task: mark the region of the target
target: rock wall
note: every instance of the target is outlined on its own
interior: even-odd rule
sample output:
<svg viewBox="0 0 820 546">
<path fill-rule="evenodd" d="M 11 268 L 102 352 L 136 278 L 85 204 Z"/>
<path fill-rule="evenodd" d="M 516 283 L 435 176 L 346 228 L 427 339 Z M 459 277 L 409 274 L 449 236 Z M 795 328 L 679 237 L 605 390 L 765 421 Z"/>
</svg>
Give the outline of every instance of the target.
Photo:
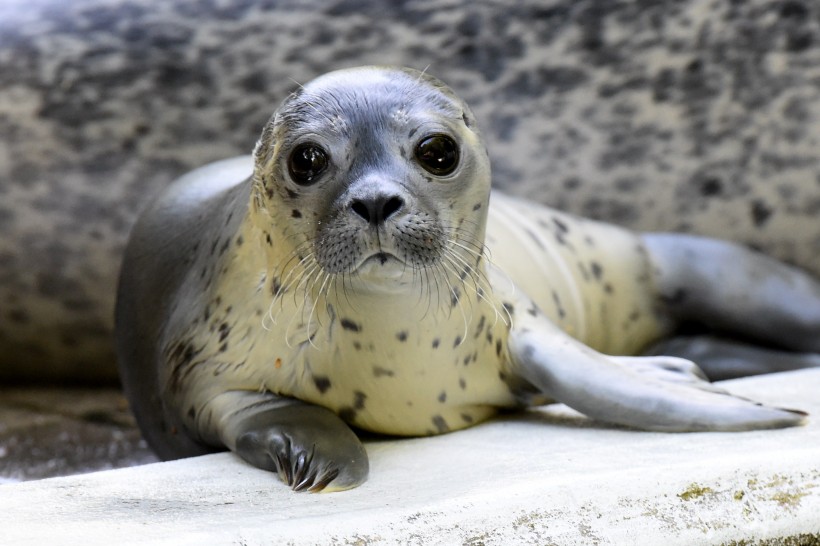
<svg viewBox="0 0 820 546">
<path fill-rule="evenodd" d="M 732 238 L 820 273 L 820 6 L 807 0 L 728 2 L 724 0 L 657 1 L 525 0 L 514 3 L 447 0 L 287 0 L 283 1 L 7 0 L 0 4 L 0 380 L 114 381 L 115 373 L 111 336 L 115 286 L 123 244 L 140 207 L 162 187 L 187 170 L 210 161 L 249 152 L 267 117 L 297 84 L 332 69 L 363 64 L 399 64 L 425 69 L 446 81 L 472 104 L 488 141 L 497 187 L 575 212 L 647 230 L 682 230 Z"/>
</svg>

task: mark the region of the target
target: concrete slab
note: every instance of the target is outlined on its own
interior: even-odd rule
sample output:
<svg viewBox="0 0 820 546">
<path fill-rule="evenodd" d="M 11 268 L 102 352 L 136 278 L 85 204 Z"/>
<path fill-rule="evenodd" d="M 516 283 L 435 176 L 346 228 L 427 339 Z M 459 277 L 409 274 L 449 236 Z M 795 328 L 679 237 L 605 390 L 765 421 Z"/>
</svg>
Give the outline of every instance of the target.
<svg viewBox="0 0 820 546">
<path fill-rule="evenodd" d="M 368 442 L 372 466 L 370 480 L 360 488 L 343 493 L 311 495 L 291 493 L 270 474 L 255 469 L 227 454 L 35 482 L 0 485 L 0 543 L 7 545 L 74 544 L 245 544 L 546 544 L 820 544 L 820 374 L 820 369 L 731 381 L 733 392 L 810 411 L 816 417 L 805 427 L 775 431 L 675 434 L 647 433 L 597 425 L 561 406 L 540 409 L 441 437 Z"/>
</svg>

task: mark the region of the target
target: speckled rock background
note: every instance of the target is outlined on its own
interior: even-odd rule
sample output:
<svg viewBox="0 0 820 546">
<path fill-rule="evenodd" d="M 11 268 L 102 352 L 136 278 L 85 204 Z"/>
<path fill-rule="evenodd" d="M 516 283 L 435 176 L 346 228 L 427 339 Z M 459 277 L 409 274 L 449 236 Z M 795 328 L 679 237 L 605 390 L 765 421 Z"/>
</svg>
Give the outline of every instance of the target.
<svg viewBox="0 0 820 546">
<path fill-rule="evenodd" d="M 446 0 L 287 0 L 283 1 L 7 0 L 0 2 L 0 380 L 114 381 L 115 370 L 110 336 L 116 279 L 126 235 L 139 209 L 156 191 L 187 170 L 213 160 L 249 152 L 266 118 L 295 85 L 331 69 L 368 63 L 401 64 L 427 70 L 448 82 L 471 103 L 488 140 L 497 186 L 572 211 L 644 229 L 694 231 L 739 240 L 820 273 L 820 5 L 809 0 L 754 0 L 624 1 L 526 0 L 513 3 Z"/>
</svg>

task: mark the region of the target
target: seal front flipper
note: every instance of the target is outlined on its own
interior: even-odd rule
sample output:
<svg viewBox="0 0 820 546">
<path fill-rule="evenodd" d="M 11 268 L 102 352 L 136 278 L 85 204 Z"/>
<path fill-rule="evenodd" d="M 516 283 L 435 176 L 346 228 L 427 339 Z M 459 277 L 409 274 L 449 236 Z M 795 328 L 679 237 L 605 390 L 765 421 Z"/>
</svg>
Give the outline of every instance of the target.
<svg viewBox="0 0 820 546">
<path fill-rule="evenodd" d="M 268 393 L 241 391 L 231 391 L 222 394 L 212 401 L 211 407 L 217 412 L 224 409 L 218 421 L 219 435 L 223 443 L 243 459 L 256 467 L 276 472 L 282 480 L 295 491 L 325 492 L 345 490 L 358 486 L 366 480 L 369 468 L 367 455 L 361 442 L 353 432 L 336 414 L 325 408 Z"/>
<path fill-rule="evenodd" d="M 562 332 L 544 317 L 540 315 L 524 324 L 517 324 L 510 332 L 509 343 L 512 371 L 533 385 L 544 394 L 598 420 L 647 430 L 664 431 L 736 431 L 794 426 L 803 423 L 807 414 L 799 411 L 768 407 L 730 394 L 705 380 L 695 365 L 685 360 L 672 357 L 611 357 L 597 352 Z"/>
</svg>

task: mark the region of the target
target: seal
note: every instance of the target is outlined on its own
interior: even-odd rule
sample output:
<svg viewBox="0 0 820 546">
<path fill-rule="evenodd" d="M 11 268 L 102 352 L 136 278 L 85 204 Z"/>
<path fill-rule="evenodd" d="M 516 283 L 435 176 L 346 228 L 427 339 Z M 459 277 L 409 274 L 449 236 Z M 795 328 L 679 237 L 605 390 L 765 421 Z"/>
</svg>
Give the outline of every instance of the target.
<svg viewBox="0 0 820 546">
<path fill-rule="evenodd" d="M 793 426 L 804 422 L 804 412 L 764 406 L 732 395 L 708 381 L 696 363 L 674 356 L 639 356 L 649 345 L 673 338 L 681 325 L 696 322 L 726 337 L 722 355 L 736 347 L 750 358 L 776 351 L 796 352 L 795 367 L 815 365 L 810 356 L 820 350 L 820 284 L 807 274 L 730 243 L 675 234 L 639 234 L 492 193 L 489 160 L 471 110 L 447 86 L 427 74 L 407 69 L 365 67 L 330 73 L 307 84 L 287 98 L 265 126 L 252 158 L 238 158 L 193 171 L 171 186 L 142 213 L 132 233 L 123 261 L 116 314 L 118 358 L 125 391 L 148 442 L 163 459 L 190 456 L 227 448 L 255 466 L 272 471 L 296 491 L 342 490 L 360 485 L 369 473 L 365 450 L 351 427 L 395 435 L 433 435 L 468 427 L 492 417 L 498 409 L 560 401 L 599 421 L 657 431 L 740 430 Z"/>
</svg>

